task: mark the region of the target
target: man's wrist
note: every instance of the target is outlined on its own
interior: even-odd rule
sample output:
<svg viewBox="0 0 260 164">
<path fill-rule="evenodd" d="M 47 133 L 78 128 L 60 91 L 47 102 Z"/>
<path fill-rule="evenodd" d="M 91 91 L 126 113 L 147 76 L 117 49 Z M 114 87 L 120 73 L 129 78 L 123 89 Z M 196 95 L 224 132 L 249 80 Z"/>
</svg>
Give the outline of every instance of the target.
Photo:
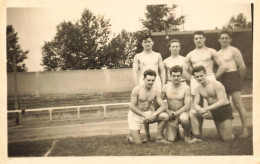
<svg viewBox="0 0 260 164">
<path fill-rule="evenodd" d="M 172 113 L 172 117 L 175 117 L 175 115 L 176 117 L 175 112 L 170 112 Z"/>
</svg>

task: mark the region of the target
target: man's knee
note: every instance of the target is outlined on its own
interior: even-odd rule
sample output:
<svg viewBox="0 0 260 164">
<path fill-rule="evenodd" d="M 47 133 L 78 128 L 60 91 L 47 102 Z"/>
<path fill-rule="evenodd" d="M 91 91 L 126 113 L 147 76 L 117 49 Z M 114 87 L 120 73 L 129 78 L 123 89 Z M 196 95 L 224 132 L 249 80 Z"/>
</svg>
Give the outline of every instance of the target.
<svg viewBox="0 0 260 164">
<path fill-rule="evenodd" d="M 184 124 L 188 124 L 189 122 L 189 114 L 187 113 L 182 113 L 179 118 L 181 123 Z"/>
<path fill-rule="evenodd" d="M 192 118 L 197 117 L 198 113 L 195 109 L 191 109 L 189 112 L 189 117 Z"/>
<path fill-rule="evenodd" d="M 158 117 L 159 120 L 165 121 L 169 120 L 169 115 L 167 113 L 163 112 L 159 114 Z"/>
</svg>

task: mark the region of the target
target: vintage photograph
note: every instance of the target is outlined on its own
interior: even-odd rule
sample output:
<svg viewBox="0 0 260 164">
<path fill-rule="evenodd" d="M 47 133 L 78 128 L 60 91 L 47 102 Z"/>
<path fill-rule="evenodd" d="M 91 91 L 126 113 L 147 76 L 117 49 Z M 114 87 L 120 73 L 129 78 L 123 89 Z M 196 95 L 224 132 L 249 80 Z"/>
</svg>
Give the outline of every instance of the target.
<svg viewBox="0 0 260 164">
<path fill-rule="evenodd" d="M 6 131 L 7 135 L 6 154 L 8 159 L 14 159 L 34 157 L 103 157 L 166 157 L 201 156 L 254 157 L 253 110 L 253 75 L 255 70 L 253 65 L 255 4 L 250 2 L 244 3 L 169 3 L 154 3 L 130 1 L 98 1 L 96 2 L 84 2 L 80 5 L 69 3 L 65 5 L 50 5 L 6 6 L 6 55 L 0 57 L 5 59 L 6 89 Z"/>
</svg>

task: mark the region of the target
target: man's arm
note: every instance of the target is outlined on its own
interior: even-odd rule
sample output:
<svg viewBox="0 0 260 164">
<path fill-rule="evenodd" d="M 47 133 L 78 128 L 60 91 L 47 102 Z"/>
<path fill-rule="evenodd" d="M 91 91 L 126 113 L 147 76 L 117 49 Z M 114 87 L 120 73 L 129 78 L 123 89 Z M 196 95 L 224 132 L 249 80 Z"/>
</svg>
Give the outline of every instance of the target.
<svg viewBox="0 0 260 164">
<path fill-rule="evenodd" d="M 133 77 L 135 85 L 136 87 L 139 83 L 138 75 L 139 67 L 139 61 L 138 57 L 139 59 L 138 55 L 139 57 L 138 53 L 137 55 L 135 55 L 133 63 Z"/>
<path fill-rule="evenodd" d="M 188 70 L 189 70 L 191 64 L 190 63 L 190 55 L 188 54 L 185 59 L 183 65 L 183 72 L 182 76 L 187 80 L 190 81 L 191 77 L 191 76 Z"/>
<path fill-rule="evenodd" d="M 167 84 L 165 84 L 162 89 L 161 93 L 161 97 L 163 101 L 166 97 Z M 172 115 L 172 112 L 167 108 L 165 108 L 165 112 L 168 113 L 168 114 L 171 118 Z"/>
<path fill-rule="evenodd" d="M 195 91 L 194 104 L 195 111 L 196 110 L 200 113 L 202 112 L 200 112 L 202 108 L 201 107 L 199 104 L 200 100 L 200 96 L 201 96 L 199 92 L 200 88 L 199 86 Z"/>
<path fill-rule="evenodd" d="M 213 59 L 218 66 L 217 72 L 215 74 L 216 79 L 220 79 L 219 78 L 223 73 L 227 71 L 227 69 L 228 69 L 223 60 L 220 59 L 219 55 L 218 55 L 216 50 L 212 49 L 211 51 Z"/>
<path fill-rule="evenodd" d="M 184 104 L 185 105 L 178 110 L 179 111 L 174 112 L 174 115 L 177 116 L 184 112 L 189 110 L 191 101 L 190 102 L 191 98 L 190 92 L 190 88 L 188 85 L 187 88 L 185 90 Z"/>
<path fill-rule="evenodd" d="M 157 53 L 159 54 L 158 57 L 159 55 L 159 60 L 158 64 L 160 76 L 162 83 L 163 86 L 166 82 L 166 76 L 163 63 L 162 59 L 161 54 Z"/>
<path fill-rule="evenodd" d="M 169 82 L 169 78 L 168 69 L 166 65 L 167 63 L 165 59 L 163 62 L 165 73 L 166 78 L 165 79 L 165 84 L 166 84 L 168 80 Z"/>
<path fill-rule="evenodd" d="M 238 69 L 241 79 L 244 79 L 245 74 L 246 70 L 246 67 L 241 53 L 236 47 L 233 51 L 234 55 L 233 56 L 235 61 L 238 68 Z"/>
<path fill-rule="evenodd" d="M 217 96 L 218 101 L 213 104 L 210 105 L 204 108 L 207 112 L 208 111 L 212 110 L 217 109 L 222 106 L 225 105 L 225 101 L 227 98 L 226 93 L 224 87 L 220 82 L 216 81 L 215 84 L 213 84 L 215 87 L 215 89 Z"/>
<path fill-rule="evenodd" d="M 159 91 L 157 91 L 156 95 L 156 99 L 159 106 L 159 108 L 152 114 L 154 117 L 154 118 L 159 114 L 162 112 L 164 112 L 166 110 L 162 99 Z"/>
<path fill-rule="evenodd" d="M 145 117 L 144 113 L 136 107 L 138 99 L 138 89 L 139 88 L 135 87 L 132 92 L 131 95 L 130 106 L 130 110 L 139 115 Z"/>
</svg>

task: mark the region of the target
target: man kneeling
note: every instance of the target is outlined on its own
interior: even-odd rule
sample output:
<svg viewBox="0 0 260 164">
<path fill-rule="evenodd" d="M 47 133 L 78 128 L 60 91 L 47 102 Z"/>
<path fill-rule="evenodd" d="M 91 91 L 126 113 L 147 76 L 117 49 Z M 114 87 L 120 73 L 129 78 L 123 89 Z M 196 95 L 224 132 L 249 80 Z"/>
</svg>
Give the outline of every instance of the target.
<svg viewBox="0 0 260 164">
<path fill-rule="evenodd" d="M 153 87 L 156 77 L 156 72 L 150 69 L 146 71 L 145 71 L 143 75 L 144 84 L 139 85 L 137 86 L 133 89 L 131 94 L 130 109 L 128 113 L 128 122 L 131 135 L 131 136 L 127 138 L 130 143 L 141 144 L 142 142 L 140 132 L 141 127 L 143 123 L 149 123 L 153 122 L 158 121 L 158 133 L 156 137 L 156 141 L 164 143 L 168 143 L 167 142 L 163 137 L 163 130 L 165 129 L 167 122 L 169 118 L 168 114 L 164 112 L 165 108 L 159 91 L 157 87 Z M 156 111 L 153 111 L 149 110 L 153 100 L 157 100 L 159 107 Z"/>
<path fill-rule="evenodd" d="M 194 67 L 192 72 L 195 78 L 201 85 L 197 88 L 195 92 L 194 105 L 195 110 L 203 117 L 207 114 L 207 111 L 210 111 L 212 115 L 220 138 L 225 141 L 234 139 L 234 136 L 232 132 L 232 118 L 233 120 L 232 110 L 231 106 L 227 98 L 224 86 L 219 82 L 217 81 L 212 81 L 207 79 L 206 76 L 206 71 L 204 67 L 205 66 L 197 66 L 195 67 Z M 205 98 L 207 101 L 209 105 L 205 107 L 201 107 L 199 102 L 201 97 Z M 195 116 L 192 116 L 191 119 L 196 118 Z M 192 111 L 190 114 L 193 115 Z M 193 122 L 192 120 L 191 123 Z"/>
<path fill-rule="evenodd" d="M 179 131 L 179 124 L 181 124 L 184 130 L 184 140 L 189 143 L 189 133 L 190 129 L 189 116 L 188 111 L 190 107 L 190 87 L 185 83 L 187 82 L 181 82 L 182 77 L 182 73 L 183 71 L 181 66 L 177 65 L 171 68 L 170 68 L 169 72 L 171 80 L 171 82 L 169 82 L 165 85 L 163 86 L 161 95 L 163 100 L 166 97 L 168 105 L 168 109 L 165 109 L 169 116 L 169 119 L 168 124 L 166 128 L 166 134 L 165 136 L 167 140 L 172 142 L 175 141 L 178 135 Z"/>
</svg>

